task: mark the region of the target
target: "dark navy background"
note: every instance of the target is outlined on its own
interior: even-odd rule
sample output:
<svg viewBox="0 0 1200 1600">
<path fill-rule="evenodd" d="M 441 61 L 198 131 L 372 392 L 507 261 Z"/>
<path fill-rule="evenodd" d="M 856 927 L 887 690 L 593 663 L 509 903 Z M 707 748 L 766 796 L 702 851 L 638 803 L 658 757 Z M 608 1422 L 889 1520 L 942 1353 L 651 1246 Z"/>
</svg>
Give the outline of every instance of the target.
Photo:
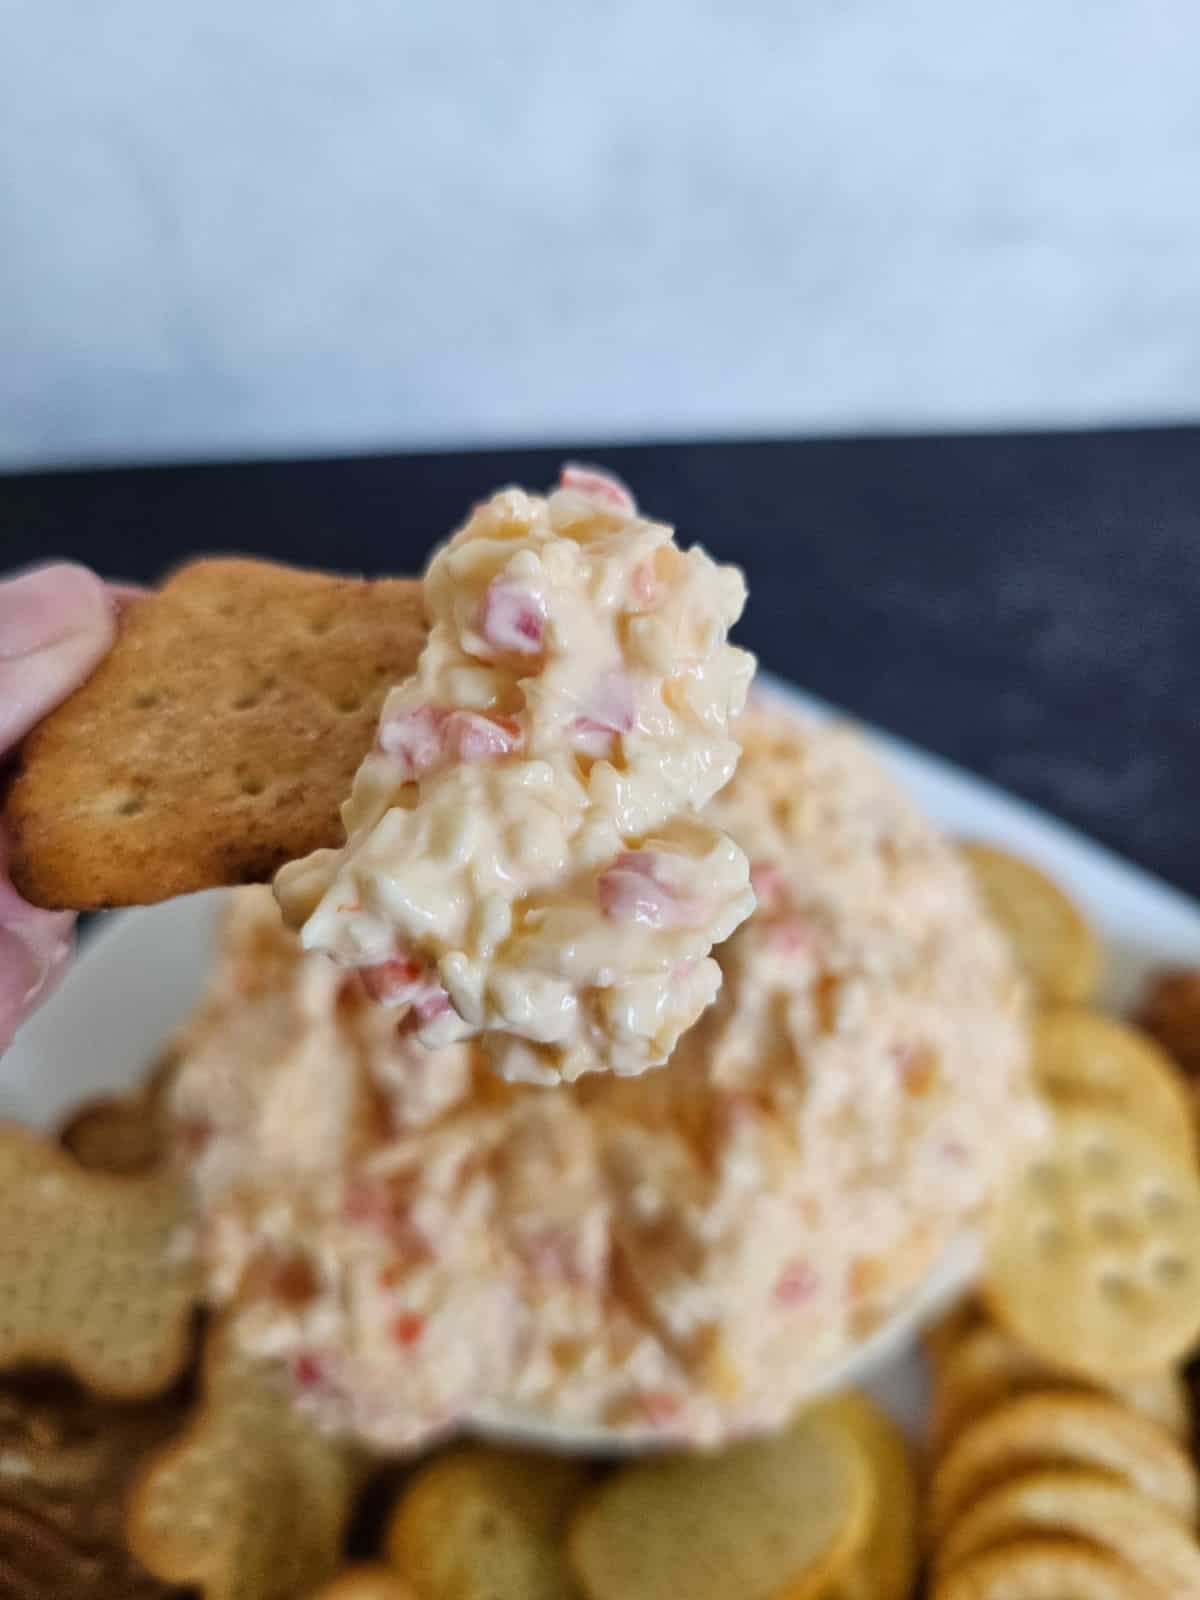
<svg viewBox="0 0 1200 1600">
<path fill-rule="evenodd" d="M 67 555 L 119 577 L 149 579 L 190 553 L 240 551 L 345 570 L 417 572 L 428 547 L 459 522 L 470 503 L 506 480 L 544 486 L 567 455 L 600 462 L 624 474 L 646 508 L 747 571 L 752 599 L 738 636 L 777 672 L 1032 799 L 1195 894 L 1200 885 L 1200 428 L 1149 431 L 527 450 L 0 476 L 0 568 Z"/>
</svg>

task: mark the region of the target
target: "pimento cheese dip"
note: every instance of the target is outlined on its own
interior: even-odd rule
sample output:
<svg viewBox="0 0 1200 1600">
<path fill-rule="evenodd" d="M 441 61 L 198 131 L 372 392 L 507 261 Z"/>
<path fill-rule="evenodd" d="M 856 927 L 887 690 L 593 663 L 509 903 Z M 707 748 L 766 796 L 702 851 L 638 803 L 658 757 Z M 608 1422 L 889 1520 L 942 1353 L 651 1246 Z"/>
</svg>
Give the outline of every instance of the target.
<svg viewBox="0 0 1200 1600">
<path fill-rule="evenodd" d="M 739 772 L 706 813 L 715 831 L 729 830 L 751 859 L 759 909 L 717 953 L 725 977 L 718 1000 L 680 1041 L 667 1068 L 628 1079 L 600 1073 L 553 1087 L 506 1084 L 487 1068 L 475 1040 L 428 1050 L 332 963 L 302 952 L 262 890 L 235 897 L 209 995 L 181 1038 L 169 1102 L 177 1153 L 192 1177 L 210 1290 L 250 1349 L 284 1362 L 305 1405 L 328 1424 L 388 1450 L 409 1447 L 483 1408 L 529 1407 L 564 1429 L 654 1430 L 664 1439 L 708 1444 L 783 1421 L 814 1370 L 890 1317 L 980 1210 L 1014 1143 L 1039 1129 L 1028 1080 L 1024 992 L 954 850 L 908 802 L 853 731 L 757 712 L 742 721 Z"/>
<path fill-rule="evenodd" d="M 405 1009 L 406 1025 L 430 1048 L 478 1034 L 493 1066 L 506 1079 L 550 1084 L 601 1069 L 630 1075 L 661 1063 L 716 995 L 721 974 L 709 953 L 749 915 L 754 903 L 745 855 L 726 834 L 697 815 L 734 771 L 739 751 L 729 722 L 742 710 L 755 661 L 725 639 L 743 609 L 746 588 L 737 569 L 718 566 L 700 549 L 679 550 L 667 526 L 645 519 L 617 480 L 583 468 L 566 468 L 561 487 L 544 499 L 513 488 L 492 496 L 430 561 L 422 586 L 431 630 L 414 676 L 391 693 L 343 814 L 347 844 L 288 865 L 277 878 L 278 901 L 306 947 L 360 970 L 375 1000 Z"/>
</svg>

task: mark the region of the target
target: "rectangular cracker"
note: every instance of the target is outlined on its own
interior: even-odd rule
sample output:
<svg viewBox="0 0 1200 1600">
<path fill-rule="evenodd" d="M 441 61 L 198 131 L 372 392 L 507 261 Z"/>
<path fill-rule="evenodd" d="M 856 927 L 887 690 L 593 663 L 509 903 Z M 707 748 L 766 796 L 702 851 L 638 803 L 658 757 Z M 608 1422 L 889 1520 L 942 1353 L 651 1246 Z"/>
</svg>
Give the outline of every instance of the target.
<svg viewBox="0 0 1200 1600">
<path fill-rule="evenodd" d="M 84 910 L 150 903 L 209 887 L 268 881 L 283 862 L 343 840 L 338 811 L 373 737 L 384 695 L 414 669 L 427 630 L 418 580 L 356 580 L 245 559 L 208 559 L 180 568 L 158 592 L 130 602 L 112 651 L 86 684 L 26 738 L 8 794 L 6 816 L 13 842 L 11 872 L 18 889 L 36 905 Z"/>
</svg>

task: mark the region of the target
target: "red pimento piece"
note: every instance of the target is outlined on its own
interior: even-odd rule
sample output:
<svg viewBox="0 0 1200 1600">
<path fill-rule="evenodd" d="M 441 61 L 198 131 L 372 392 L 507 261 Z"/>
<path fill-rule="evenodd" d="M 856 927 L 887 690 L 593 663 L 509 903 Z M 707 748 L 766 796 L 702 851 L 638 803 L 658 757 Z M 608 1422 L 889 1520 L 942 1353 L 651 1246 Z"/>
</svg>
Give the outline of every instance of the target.
<svg viewBox="0 0 1200 1600">
<path fill-rule="evenodd" d="M 640 612 L 653 611 L 661 605 L 666 592 L 665 586 L 657 572 L 652 556 L 634 566 L 629 579 L 629 590 L 631 609 Z"/>
<path fill-rule="evenodd" d="M 767 930 L 767 942 L 769 947 L 777 953 L 785 955 L 797 955 L 813 948 L 814 941 L 813 930 L 809 923 L 797 917 L 780 920 L 769 924 Z"/>
<path fill-rule="evenodd" d="M 667 1427 L 677 1419 L 682 1409 L 682 1399 L 669 1391 L 643 1391 L 638 1398 L 639 1408 L 648 1422 L 655 1427 Z"/>
<path fill-rule="evenodd" d="M 384 1005 L 395 1005 L 411 1000 L 414 990 L 427 981 L 428 969 L 411 955 L 398 955 L 384 962 L 361 967 L 359 971 L 365 988 L 372 999 Z"/>
<path fill-rule="evenodd" d="M 778 907 L 785 893 L 785 880 L 781 868 L 773 862 L 762 860 L 752 863 L 750 869 L 750 882 L 756 896 L 759 912 L 768 912 Z"/>
<path fill-rule="evenodd" d="M 446 727 L 446 743 L 462 762 L 471 762 L 506 756 L 518 749 L 522 741 L 522 732 L 518 723 L 512 717 L 498 716 L 494 717 L 472 712 L 456 711 L 450 715 Z"/>
<path fill-rule="evenodd" d="M 773 1297 L 779 1306 L 794 1309 L 812 1299 L 818 1289 L 818 1276 L 808 1261 L 799 1260 L 791 1263 L 785 1268 L 776 1284 Z"/>
<path fill-rule="evenodd" d="M 411 1348 L 420 1342 L 425 1332 L 426 1320 L 422 1315 L 408 1310 L 398 1314 L 390 1323 L 390 1333 L 393 1341 L 403 1348 Z"/>
<path fill-rule="evenodd" d="M 326 1375 L 324 1365 L 320 1358 L 312 1354 L 301 1354 L 294 1359 L 292 1366 L 292 1373 L 294 1380 L 299 1387 L 310 1390 L 324 1384 Z"/>
<path fill-rule="evenodd" d="M 435 766 L 444 758 L 446 724 L 449 714 L 445 709 L 428 706 L 408 707 L 391 714 L 384 713 L 377 732 L 376 743 L 379 750 L 397 761 L 408 779 L 414 779 Z"/>
<path fill-rule="evenodd" d="M 560 481 L 562 487 L 588 496 L 631 515 L 636 513 L 636 502 L 632 494 L 620 479 L 604 471 L 575 463 L 565 463 L 561 470 Z"/>
<path fill-rule="evenodd" d="M 615 736 L 632 731 L 637 715 L 632 683 L 625 672 L 613 671 L 603 674 L 586 709 L 571 721 L 568 732 L 572 745 L 585 754 L 601 758 L 609 753 Z"/>
<path fill-rule="evenodd" d="M 484 641 L 498 654 L 534 656 L 543 653 L 546 612 L 544 599 L 529 588 L 504 577 L 498 577 L 490 583 L 483 599 L 478 629 Z"/>
<path fill-rule="evenodd" d="M 660 877 L 664 858 L 660 852 L 636 851 L 619 854 L 597 879 L 597 896 L 603 913 L 612 920 L 620 922 L 637 922 L 659 929 L 698 925 L 703 919 L 703 907 L 693 900 L 680 894 Z"/>
</svg>

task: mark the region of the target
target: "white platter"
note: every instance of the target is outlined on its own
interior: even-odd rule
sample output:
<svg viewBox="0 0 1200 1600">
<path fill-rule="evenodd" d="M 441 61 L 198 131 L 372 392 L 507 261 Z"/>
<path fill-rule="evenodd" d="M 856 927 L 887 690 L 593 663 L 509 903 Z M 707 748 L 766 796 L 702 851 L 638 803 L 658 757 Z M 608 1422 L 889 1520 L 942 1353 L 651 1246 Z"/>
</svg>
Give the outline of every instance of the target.
<svg viewBox="0 0 1200 1600">
<path fill-rule="evenodd" d="M 0 1061 L 0 1115 L 48 1128 L 81 1099 L 135 1083 L 167 1034 L 185 1017 L 203 987 L 221 895 L 201 895 L 148 909 L 112 915 L 93 932 L 68 978 Z M 1126 1006 L 1149 972 L 1164 964 L 1200 964 L 1200 906 L 1062 824 L 940 760 L 881 734 L 873 734 L 885 759 L 926 810 L 952 833 L 1002 844 L 1040 864 L 1068 888 L 1103 934 L 1110 954 L 1103 1000 L 1116 1010 Z M 925 1402 L 923 1375 L 913 1338 L 922 1322 L 971 1275 L 976 1251 L 965 1239 L 903 1313 L 845 1360 L 813 1377 L 817 1389 L 865 1382 L 909 1428 L 919 1430 Z M 611 1446 L 605 1437 L 564 1439 L 536 1419 L 504 1413 L 478 1419 L 486 1431 L 581 1446 Z M 765 673 L 758 681 L 763 694 L 811 714 L 828 715 L 829 709 Z"/>
</svg>

